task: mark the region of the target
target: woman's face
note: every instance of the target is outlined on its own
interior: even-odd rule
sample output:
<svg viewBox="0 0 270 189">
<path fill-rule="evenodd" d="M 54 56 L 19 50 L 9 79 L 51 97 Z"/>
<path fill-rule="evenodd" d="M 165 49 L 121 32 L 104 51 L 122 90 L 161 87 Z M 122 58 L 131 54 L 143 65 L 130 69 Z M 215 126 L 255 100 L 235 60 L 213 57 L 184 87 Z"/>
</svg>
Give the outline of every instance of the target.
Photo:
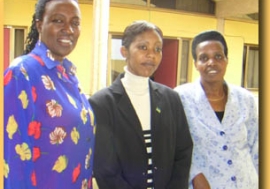
<svg viewBox="0 0 270 189">
<path fill-rule="evenodd" d="M 225 72 L 226 72 L 227 62 L 228 64 L 227 59 L 224 53 L 224 48 L 222 44 L 218 41 L 205 41 L 203 42 L 198 44 L 198 45 L 196 49 L 197 60 L 195 61 L 195 65 L 196 69 L 200 72 L 200 74 L 202 81 L 209 82 L 213 82 L 222 81 L 223 83 Z"/>
<path fill-rule="evenodd" d="M 162 39 L 155 30 L 148 30 L 135 37 L 134 41 L 131 43 L 129 49 L 122 47 L 121 50 L 122 55 L 126 58 L 127 66 L 128 70 L 132 73 L 138 76 L 147 77 L 149 77 L 155 72 L 159 65 L 161 61 L 162 57 L 162 47 L 163 43 Z"/>
<path fill-rule="evenodd" d="M 37 21 L 37 26 L 39 33 L 41 41 L 45 43 L 54 58 L 59 61 L 62 61 L 65 56 L 72 52 L 76 45 L 78 38 L 80 34 L 80 11 L 78 5 L 75 1 L 71 0 L 53 0 L 46 4 L 45 10 L 42 21 Z"/>
</svg>

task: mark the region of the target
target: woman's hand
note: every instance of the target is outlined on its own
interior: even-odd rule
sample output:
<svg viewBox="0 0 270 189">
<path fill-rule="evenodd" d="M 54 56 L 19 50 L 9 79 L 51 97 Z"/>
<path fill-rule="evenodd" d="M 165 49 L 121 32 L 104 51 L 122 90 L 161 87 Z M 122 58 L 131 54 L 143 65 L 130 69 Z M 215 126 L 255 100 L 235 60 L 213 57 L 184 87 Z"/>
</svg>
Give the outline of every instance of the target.
<svg viewBox="0 0 270 189">
<path fill-rule="evenodd" d="M 192 181 L 193 189 L 211 189 L 211 188 L 207 180 L 203 174 L 201 173 L 199 174 L 195 177 L 194 178 Z"/>
</svg>

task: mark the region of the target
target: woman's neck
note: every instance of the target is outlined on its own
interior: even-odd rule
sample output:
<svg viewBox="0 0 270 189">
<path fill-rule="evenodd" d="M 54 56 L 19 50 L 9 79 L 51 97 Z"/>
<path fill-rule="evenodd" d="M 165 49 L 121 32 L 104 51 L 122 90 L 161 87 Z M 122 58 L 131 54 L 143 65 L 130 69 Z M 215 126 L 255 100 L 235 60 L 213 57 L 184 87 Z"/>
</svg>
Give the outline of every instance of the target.
<svg viewBox="0 0 270 189">
<path fill-rule="evenodd" d="M 227 87 L 224 81 L 221 82 L 211 83 L 200 82 L 205 93 L 206 97 L 214 111 L 221 112 L 225 110 L 225 106 L 227 101 Z"/>
<path fill-rule="evenodd" d="M 126 89 L 135 93 L 144 93 L 148 91 L 149 89 L 149 78 L 147 77 L 143 77 L 135 75 L 128 70 L 127 67 L 124 67 L 125 74 L 123 78 L 121 80 L 123 84 Z"/>
<path fill-rule="evenodd" d="M 211 97 L 215 98 L 224 96 L 227 94 L 226 86 L 224 82 L 225 81 L 213 83 L 202 82 L 201 80 L 201 84 L 205 93 L 207 97 L 211 98 Z"/>
</svg>

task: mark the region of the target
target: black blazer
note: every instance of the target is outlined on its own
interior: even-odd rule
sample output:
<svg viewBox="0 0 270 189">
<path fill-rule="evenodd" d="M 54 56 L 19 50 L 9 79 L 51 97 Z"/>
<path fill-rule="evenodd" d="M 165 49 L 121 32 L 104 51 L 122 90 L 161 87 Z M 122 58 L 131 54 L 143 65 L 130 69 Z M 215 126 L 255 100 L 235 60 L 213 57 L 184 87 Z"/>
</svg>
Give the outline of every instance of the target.
<svg viewBox="0 0 270 189">
<path fill-rule="evenodd" d="M 88 99 L 93 108 L 97 123 L 95 152 L 94 157 L 94 176 L 98 182 L 99 189 L 146 189 L 147 171 L 147 164 L 148 158 L 140 122 L 128 96 L 120 80 L 124 74 L 120 74 L 110 87 L 100 90 Z M 152 152 L 154 185 L 154 189 L 184 189 L 188 188 L 188 179 L 193 145 L 185 115 L 180 99 L 177 93 L 171 89 L 163 85 L 150 81 L 151 111 Z"/>
</svg>

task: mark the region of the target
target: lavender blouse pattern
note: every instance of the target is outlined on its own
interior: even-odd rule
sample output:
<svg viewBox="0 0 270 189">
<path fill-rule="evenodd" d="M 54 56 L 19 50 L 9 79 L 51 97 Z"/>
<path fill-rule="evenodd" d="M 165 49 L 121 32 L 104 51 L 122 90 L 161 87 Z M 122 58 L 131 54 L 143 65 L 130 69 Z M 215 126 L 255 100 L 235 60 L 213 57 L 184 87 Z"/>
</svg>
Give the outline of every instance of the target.
<svg viewBox="0 0 270 189">
<path fill-rule="evenodd" d="M 25 55 L 14 60 L 10 67 L 5 71 L 4 82 L 4 188 L 9 189 L 13 188 L 20 189 L 72 189 L 87 189 L 92 188 L 92 178 L 93 158 L 95 135 L 95 122 L 94 115 L 85 95 L 80 90 L 78 81 L 75 75 L 75 66 L 65 58 L 62 64 L 49 58 L 49 52 L 44 44 L 37 45 L 30 55 Z"/>
<path fill-rule="evenodd" d="M 242 88 L 232 85 L 228 85 L 228 100 L 225 109 L 224 116 L 222 122 L 219 121 L 205 95 L 198 79 L 196 82 L 179 86 L 175 89 L 179 94 L 181 98 L 187 118 L 192 138 L 194 143 L 193 154 L 190 176 L 190 188 L 192 189 L 191 182 L 194 177 L 199 173 L 203 173 L 208 180 L 212 189 L 258 189 L 258 124 L 257 105 L 252 94 Z"/>
</svg>

